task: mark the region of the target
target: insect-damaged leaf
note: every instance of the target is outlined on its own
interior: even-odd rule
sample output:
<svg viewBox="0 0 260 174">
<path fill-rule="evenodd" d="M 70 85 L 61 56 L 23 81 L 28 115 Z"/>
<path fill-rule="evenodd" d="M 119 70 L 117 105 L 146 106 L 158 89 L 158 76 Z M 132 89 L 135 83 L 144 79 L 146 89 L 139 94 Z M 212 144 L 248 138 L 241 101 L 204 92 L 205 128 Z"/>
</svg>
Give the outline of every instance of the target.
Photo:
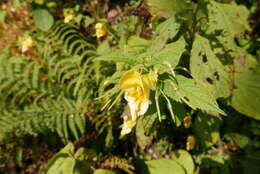
<svg viewBox="0 0 260 174">
<path fill-rule="evenodd" d="M 197 34 L 195 37 L 195 41 L 194 41 L 191 53 L 190 64 L 190 66 L 191 72 L 195 80 L 199 81 L 204 83 L 207 88 L 213 93 L 214 93 L 215 98 L 223 97 L 227 97 L 230 95 L 231 91 L 231 81 L 229 77 L 229 74 L 226 72 L 225 67 L 216 56 L 212 50 L 208 40 L 205 38 Z"/>
</svg>

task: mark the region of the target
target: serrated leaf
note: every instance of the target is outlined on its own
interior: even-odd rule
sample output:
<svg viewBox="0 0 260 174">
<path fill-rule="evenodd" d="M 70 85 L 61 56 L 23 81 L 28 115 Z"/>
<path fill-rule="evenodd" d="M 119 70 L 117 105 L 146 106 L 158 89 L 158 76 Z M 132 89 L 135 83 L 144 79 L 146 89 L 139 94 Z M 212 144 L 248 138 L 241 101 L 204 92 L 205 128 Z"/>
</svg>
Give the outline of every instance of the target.
<svg viewBox="0 0 260 174">
<path fill-rule="evenodd" d="M 242 34 L 245 30 L 249 29 L 249 26 L 247 20 L 249 16 L 249 12 L 245 6 L 239 5 L 234 4 L 236 3 L 228 4 L 219 3 L 215 1 L 211 1 L 208 5 L 209 26 L 207 30 L 209 32 L 213 32 L 217 30 L 221 30 L 223 31 L 225 35 L 237 36 Z"/>
<path fill-rule="evenodd" d="M 193 79 L 187 78 L 183 76 L 179 75 L 176 76 L 176 81 L 169 79 L 164 81 L 164 88 L 163 90 L 167 96 L 178 102 L 183 102 L 190 106 L 191 108 L 196 109 L 194 110 L 199 109 L 213 115 L 221 114 L 225 115 L 225 113 L 219 108 L 217 103 L 215 99 L 208 91 L 204 86 L 197 82 Z"/>
<path fill-rule="evenodd" d="M 175 37 L 180 30 L 181 26 L 181 24 L 180 23 L 176 21 L 175 16 L 170 17 L 170 18 L 163 22 L 158 25 L 155 31 L 155 37 L 151 43 L 150 49 L 149 47 L 147 51 L 148 52 L 151 54 L 153 54 L 161 50 L 164 46 L 168 39 L 171 39 Z"/>
<path fill-rule="evenodd" d="M 173 160 L 163 158 L 159 158 L 161 159 L 158 159 L 147 161 L 144 163 L 147 165 L 147 169 L 149 172 L 149 173 L 146 171 L 145 170 L 140 173 L 144 174 L 172 174 L 170 173 L 179 174 L 185 174 L 185 172 L 183 168 L 176 162 Z"/>
<path fill-rule="evenodd" d="M 260 106 L 259 108 L 260 102 L 260 78 L 259 63 L 252 57 L 248 56 L 246 57 L 240 56 L 235 59 L 234 63 L 235 67 L 234 80 L 235 89 L 233 90 L 232 95 L 231 105 L 238 111 L 250 117 L 255 119 L 260 120 Z"/>
<path fill-rule="evenodd" d="M 191 54 L 190 62 L 190 66 L 191 72 L 195 80 L 202 82 L 203 82 L 210 91 L 210 92 L 214 93 L 215 98 L 226 97 L 228 97 L 231 93 L 231 79 L 229 78 L 229 74 L 225 71 L 225 67 L 224 66 L 216 56 L 212 50 L 208 40 L 200 35 L 196 34 L 194 43 L 193 44 Z"/>
<path fill-rule="evenodd" d="M 221 125 L 222 121 L 215 117 L 208 115 L 204 114 L 200 112 L 196 117 L 193 126 L 192 125 L 196 138 L 196 142 L 204 148 L 210 147 L 216 143 L 219 137 L 219 129 Z"/>
<path fill-rule="evenodd" d="M 177 65 L 182 54 L 185 50 L 185 40 L 182 38 L 181 37 L 178 41 L 165 45 L 165 47 L 157 53 L 152 56 L 151 60 L 148 61 L 148 65 L 157 65 L 157 67 L 162 69 L 169 68 L 175 68 Z"/>
<path fill-rule="evenodd" d="M 185 169 L 186 173 L 187 174 L 193 174 L 195 169 L 195 165 L 191 155 L 190 153 L 184 150 L 180 149 L 178 150 L 173 152 L 172 157 L 172 159 L 176 161 L 178 163 Z"/>
<path fill-rule="evenodd" d="M 34 21 L 36 26 L 40 29 L 44 31 L 45 31 L 49 30 L 52 26 L 54 22 L 54 19 L 50 12 L 46 9 L 36 9 L 34 12 Z"/>
</svg>

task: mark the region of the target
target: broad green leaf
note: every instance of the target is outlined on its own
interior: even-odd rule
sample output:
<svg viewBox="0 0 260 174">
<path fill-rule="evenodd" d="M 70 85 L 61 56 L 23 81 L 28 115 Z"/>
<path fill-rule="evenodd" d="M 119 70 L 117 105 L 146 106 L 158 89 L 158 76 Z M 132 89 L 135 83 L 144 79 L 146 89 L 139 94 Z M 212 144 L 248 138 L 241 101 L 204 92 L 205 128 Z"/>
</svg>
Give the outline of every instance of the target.
<svg viewBox="0 0 260 174">
<path fill-rule="evenodd" d="M 216 56 L 212 50 L 208 40 L 205 38 L 197 34 L 195 37 L 195 40 L 192 47 L 190 62 L 190 66 L 191 72 L 195 80 L 199 81 L 204 83 L 206 87 L 210 90 L 210 92 L 214 93 L 215 98 L 226 97 L 228 97 L 231 93 L 231 79 L 229 78 L 229 74 L 225 71 L 225 67 L 224 66 Z"/>
<path fill-rule="evenodd" d="M 51 166 L 47 172 L 47 174 L 74 174 L 74 167 L 76 163 L 76 160 L 75 159 L 70 157 L 65 157 L 67 158 L 58 158 L 52 166 Z"/>
<path fill-rule="evenodd" d="M 225 115 L 225 113 L 219 108 L 217 103 L 214 97 L 208 91 L 204 86 L 197 82 L 193 79 L 187 78 L 183 76 L 179 75 L 176 76 L 176 81 L 172 80 L 169 79 L 164 81 L 164 88 L 163 90 L 167 96 L 178 102 L 184 102 L 192 108 L 196 110 L 197 109 L 199 109 L 208 113 L 209 114 L 216 115 L 221 114 Z"/>
<path fill-rule="evenodd" d="M 234 83 L 235 87 L 232 93 L 232 97 L 231 104 L 236 110 L 250 117 L 255 119 L 260 120 L 260 82 L 260 76 L 259 63 L 252 57 L 248 56 L 246 57 L 240 56 L 235 59 L 234 63 L 235 67 L 234 78 Z"/>
<path fill-rule="evenodd" d="M 96 169 L 98 170 L 95 170 L 94 174 L 116 174 L 116 173 L 110 170 L 100 169 Z"/>
<path fill-rule="evenodd" d="M 62 149 L 51 158 L 48 162 L 45 167 L 48 169 L 55 165 L 57 162 L 58 164 L 62 163 L 62 162 L 65 158 L 69 157 L 69 155 L 74 153 L 74 147 L 73 143 L 69 142 L 71 143 L 69 143 Z"/>
<path fill-rule="evenodd" d="M 159 158 L 161 159 L 158 159 L 147 161 L 145 163 L 147 166 L 149 173 L 150 174 L 173 174 L 171 173 L 178 174 L 185 174 L 185 170 L 176 162 L 173 160 L 163 158 Z M 148 174 L 148 172 L 144 171 L 142 171 L 142 174 Z"/>
<path fill-rule="evenodd" d="M 151 60 L 148 61 L 148 65 L 157 65 L 156 67 L 163 69 L 171 69 L 176 67 L 182 54 L 185 50 L 185 42 L 183 38 L 181 38 L 177 41 L 166 45 L 165 46 L 161 51 L 157 53 L 152 56 Z"/>
<path fill-rule="evenodd" d="M 170 17 L 170 18 L 163 22 L 158 25 L 155 32 L 155 36 L 151 44 L 150 48 L 146 51 L 152 55 L 155 53 L 156 53 L 162 49 L 165 45 L 168 39 L 171 39 L 175 37 L 180 30 L 181 26 L 181 24 L 180 23 L 176 21 L 175 16 Z"/>
<path fill-rule="evenodd" d="M 236 3 L 229 4 L 225 4 L 216 2 L 212 0 L 208 5 L 208 12 L 209 20 L 207 32 L 213 32 L 218 30 L 222 31 L 225 35 L 238 36 L 242 34 L 245 30 L 249 29 L 249 26 L 247 20 L 249 16 L 249 12 L 245 6 L 239 5 L 234 4 Z"/>
<path fill-rule="evenodd" d="M 187 0 L 147 0 L 147 2 L 150 7 L 149 9 L 152 15 L 156 16 L 160 16 L 163 17 L 168 18 L 173 15 L 187 8 L 188 6 L 188 2 L 191 2 Z"/>
<path fill-rule="evenodd" d="M 50 12 L 46 9 L 36 9 L 34 12 L 34 21 L 36 26 L 40 29 L 44 31 L 45 31 L 49 30 L 52 26 L 54 22 L 54 19 Z"/>
<path fill-rule="evenodd" d="M 193 174 L 195 169 L 195 165 L 191 155 L 190 154 L 190 153 L 184 150 L 180 149 L 181 150 L 174 151 L 172 155 L 172 159 L 179 163 L 185 170 L 186 172 L 186 174 Z"/>
<path fill-rule="evenodd" d="M 220 135 L 219 136 L 219 131 L 222 121 L 215 117 L 208 115 L 204 114 L 200 112 L 196 117 L 196 118 L 192 127 L 194 131 L 196 139 L 196 143 L 200 145 L 205 148 L 209 147 L 215 144 L 217 141 Z"/>
</svg>

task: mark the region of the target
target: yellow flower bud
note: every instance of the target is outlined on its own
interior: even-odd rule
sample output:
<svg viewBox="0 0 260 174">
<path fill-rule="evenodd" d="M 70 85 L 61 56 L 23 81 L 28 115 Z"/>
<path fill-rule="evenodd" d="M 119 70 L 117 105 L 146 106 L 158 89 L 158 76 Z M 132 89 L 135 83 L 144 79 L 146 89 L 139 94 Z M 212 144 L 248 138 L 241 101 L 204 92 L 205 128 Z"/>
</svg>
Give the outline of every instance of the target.
<svg viewBox="0 0 260 174">
<path fill-rule="evenodd" d="M 135 68 L 134 70 L 126 71 L 128 72 L 124 73 L 120 80 L 119 85 L 120 83 L 120 87 L 125 93 L 124 98 L 127 100 L 130 111 L 131 116 L 133 121 L 135 121 L 136 120 L 138 116 L 143 115 L 148 109 L 150 101 L 149 102 L 150 90 L 150 81 L 147 75 L 141 75 Z"/>
<path fill-rule="evenodd" d="M 189 115 L 188 115 L 184 117 L 183 124 L 185 128 L 189 128 L 192 124 L 192 117 Z"/>
<path fill-rule="evenodd" d="M 73 12 L 64 12 L 64 23 L 68 23 L 75 18 L 75 13 Z"/>
<path fill-rule="evenodd" d="M 126 115 L 126 116 L 123 117 L 124 121 L 125 122 L 121 125 L 122 129 L 121 132 L 121 136 L 123 136 L 130 133 L 132 130 L 132 129 L 136 124 L 136 120 L 132 120 L 131 117 L 130 117 Z"/>
<path fill-rule="evenodd" d="M 196 142 L 195 141 L 195 137 L 193 136 L 188 136 L 186 142 L 186 150 L 189 150 L 187 151 L 194 149 Z"/>
<path fill-rule="evenodd" d="M 104 27 L 102 23 L 97 23 L 95 26 L 96 34 L 97 38 L 99 38 L 105 35 L 107 32 L 106 28 Z"/>
</svg>

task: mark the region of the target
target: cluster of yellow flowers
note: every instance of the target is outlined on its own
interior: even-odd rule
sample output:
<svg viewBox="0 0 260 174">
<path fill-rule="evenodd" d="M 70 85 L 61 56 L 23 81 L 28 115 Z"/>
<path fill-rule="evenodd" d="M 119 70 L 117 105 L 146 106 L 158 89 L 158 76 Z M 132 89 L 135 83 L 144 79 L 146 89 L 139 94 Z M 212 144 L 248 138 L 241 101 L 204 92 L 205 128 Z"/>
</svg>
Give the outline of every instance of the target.
<svg viewBox="0 0 260 174">
<path fill-rule="evenodd" d="M 138 116 L 142 115 L 146 114 L 145 113 L 148 109 L 150 101 L 149 102 L 150 90 L 150 81 L 147 75 L 142 75 L 135 69 L 128 71 L 121 77 L 119 84 L 120 84 L 120 88 L 125 92 L 124 98 L 127 100 L 130 111 L 131 116 L 125 115 L 124 118 L 124 122 L 122 126 L 121 134 L 122 136 L 131 132 L 132 128 L 135 126 Z"/>
<path fill-rule="evenodd" d="M 21 44 L 21 49 L 23 53 L 27 51 L 28 49 L 33 47 L 34 45 L 34 40 L 30 37 L 25 37 L 27 38 L 21 37 L 19 37 L 18 42 L 22 43 Z"/>
<path fill-rule="evenodd" d="M 97 38 L 100 38 L 106 34 L 107 32 L 106 28 L 104 27 L 102 23 L 97 23 L 95 26 L 96 34 Z"/>
</svg>

